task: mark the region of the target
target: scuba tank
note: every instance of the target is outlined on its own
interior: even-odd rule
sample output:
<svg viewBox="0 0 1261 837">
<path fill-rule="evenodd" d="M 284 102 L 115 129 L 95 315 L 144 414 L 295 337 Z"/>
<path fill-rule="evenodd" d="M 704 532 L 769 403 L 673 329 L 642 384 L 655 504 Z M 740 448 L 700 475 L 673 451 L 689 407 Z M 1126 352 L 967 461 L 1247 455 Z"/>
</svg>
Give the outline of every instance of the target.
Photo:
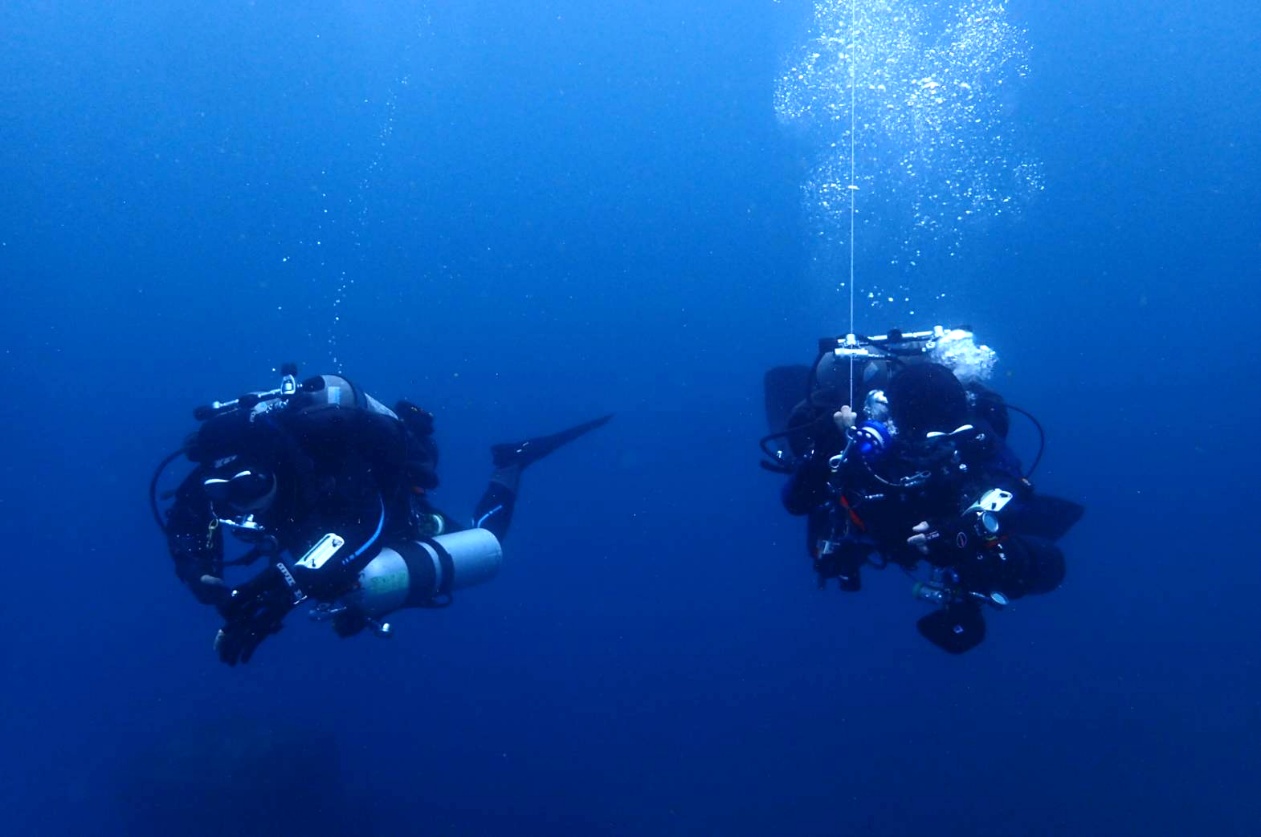
<svg viewBox="0 0 1261 837">
<path fill-rule="evenodd" d="M 382 548 L 379 554 L 361 570 L 356 588 L 340 598 L 345 605 L 375 619 L 399 609 L 414 607 L 431 607 L 446 601 L 454 590 L 467 588 L 489 580 L 497 574 L 502 564 L 502 548 L 497 538 L 489 531 L 479 528 L 439 535 L 430 539 L 403 542 Z"/>
</svg>

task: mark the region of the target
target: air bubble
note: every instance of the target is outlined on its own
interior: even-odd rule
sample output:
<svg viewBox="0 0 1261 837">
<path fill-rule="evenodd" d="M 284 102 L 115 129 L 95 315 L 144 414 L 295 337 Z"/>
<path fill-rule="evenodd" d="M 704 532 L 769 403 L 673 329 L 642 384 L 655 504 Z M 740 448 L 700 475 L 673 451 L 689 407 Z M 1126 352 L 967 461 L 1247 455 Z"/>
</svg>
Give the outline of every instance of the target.
<svg viewBox="0 0 1261 837">
<path fill-rule="evenodd" d="M 973 0 L 927 7 L 905 0 L 817 0 L 811 33 L 777 83 L 774 106 L 781 123 L 803 127 L 815 154 L 814 169 L 802 186 L 806 207 L 825 247 L 837 247 L 836 258 L 850 245 L 850 200 L 839 198 L 845 190 L 854 194 L 861 217 L 854 229 L 859 251 L 903 248 L 905 256 L 953 254 L 976 221 L 1018 211 L 1024 198 L 1043 189 L 1040 163 L 1021 154 L 1006 110 L 1018 92 L 1011 83 L 1027 75 L 1026 33 L 1009 23 L 1002 0 Z M 890 260 L 914 267 L 917 259 L 889 255 Z"/>
</svg>

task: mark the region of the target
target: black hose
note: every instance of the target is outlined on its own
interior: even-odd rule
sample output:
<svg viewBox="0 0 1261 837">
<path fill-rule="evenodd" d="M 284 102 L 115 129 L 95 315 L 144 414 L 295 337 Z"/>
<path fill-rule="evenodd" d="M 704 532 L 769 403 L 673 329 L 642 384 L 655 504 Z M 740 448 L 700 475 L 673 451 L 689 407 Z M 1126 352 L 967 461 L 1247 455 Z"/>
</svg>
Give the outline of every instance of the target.
<svg viewBox="0 0 1261 837">
<path fill-rule="evenodd" d="M 180 448 L 164 458 L 155 469 L 150 482 L 149 497 L 151 509 L 155 522 L 162 531 L 166 533 L 166 525 L 162 518 L 157 502 L 157 485 L 161 476 L 173 461 L 185 453 L 186 448 Z"/>
<path fill-rule="evenodd" d="M 799 432 L 807 431 L 826 421 L 832 421 L 832 414 L 825 411 L 819 415 L 806 421 L 777 432 L 766 435 L 759 440 L 759 446 L 769 462 L 764 461 L 762 465 L 765 469 L 785 473 L 791 473 L 795 468 L 794 464 L 786 463 L 781 455 L 783 451 L 774 451 L 768 448 L 768 443 L 773 440 L 788 437 Z"/>
<path fill-rule="evenodd" d="M 1046 438 L 1045 430 L 1039 421 L 1033 414 L 1026 410 L 1010 403 L 1004 405 L 1009 409 L 1014 410 L 1027 418 L 1033 423 L 1039 434 L 1039 442 L 1038 451 L 1034 459 L 1032 464 L 1023 476 L 1026 480 L 1030 479 L 1032 475 L 1038 466 L 1045 450 Z"/>
<path fill-rule="evenodd" d="M 758 444 L 766 459 L 761 462 L 761 466 L 767 470 L 787 474 L 791 473 L 794 469 L 793 465 L 784 461 L 781 455 L 783 451 L 772 451 L 767 444 L 773 440 L 788 436 L 793 430 L 785 430 L 770 434 L 761 438 Z"/>
</svg>

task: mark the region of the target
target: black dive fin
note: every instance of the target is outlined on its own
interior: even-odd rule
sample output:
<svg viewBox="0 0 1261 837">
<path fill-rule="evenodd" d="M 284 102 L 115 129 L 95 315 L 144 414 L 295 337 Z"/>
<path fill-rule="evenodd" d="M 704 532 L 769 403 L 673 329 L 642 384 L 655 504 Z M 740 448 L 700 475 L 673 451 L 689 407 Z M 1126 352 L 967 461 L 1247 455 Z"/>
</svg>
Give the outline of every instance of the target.
<svg viewBox="0 0 1261 837">
<path fill-rule="evenodd" d="M 550 435 L 533 438 L 518 442 L 493 445 L 491 450 L 494 466 L 500 468 L 518 466 L 523 468 L 548 455 L 558 448 L 607 423 L 614 415 L 609 414 Z"/>
<path fill-rule="evenodd" d="M 1014 507 L 1010 515 L 1003 515 L 1004 525 L 1009 527 L 1015 533 L 1040 537 L 1052 541 L 1056 541 L 1067 533 L 1083 516 L 1085 509 L 1082 505 L 1072 501 L 1048 495 L 1036 494 Z"/>
<path fill-rule="evenodd" d="M 764 398 L 767 426 L 772 434 L 787 429 L 789 418 L 794 409 L 806 396 L 810 373 L 810 367 L 803 365 L 773 367 L 764 374 Z"/>
<path fill-rule="evenodd" d="M 952 654 L 962 654 L 978 645 L 984 640 L 986 633 L 986 626 L 978 605 L 968 602 L 950 605 L 928 614 L 917 621 L 917 628 L 922 635 L 936 646 Z"/>
</svg>

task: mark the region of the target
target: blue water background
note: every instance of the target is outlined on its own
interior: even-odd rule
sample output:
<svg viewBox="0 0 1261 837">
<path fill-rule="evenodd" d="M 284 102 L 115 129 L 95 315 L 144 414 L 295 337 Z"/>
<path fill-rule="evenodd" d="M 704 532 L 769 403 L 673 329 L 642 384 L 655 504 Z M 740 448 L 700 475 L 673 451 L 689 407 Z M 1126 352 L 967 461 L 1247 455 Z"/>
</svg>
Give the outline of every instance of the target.
<svg viewBox="0 0 1261 837">
<path fill-rule="evenodd" d="M 1261 641 L 1256 537 L 1258 260 L 1261 255 L 1261 7 L 1235 0 L 1012 2 L 1010 15 L 1030 32 L 1031 72 L 1012 117 L 1045 165 L 1046 189 L 1018 216 L 972 230 L 958 257 L 924 273 L 915 323 L 891 309 L 858 311 L 864 331 L 965 321 L 1001 353 L 999 388 L 1041 418 L 1050 436 L 1039 487 L 1087 503 L 1088 515 L 1065 542 L 1070 574 L 1062 590 L 991 617 L 988 642 L 964 658 L 948 658 L 918 638 L 906 578 L 874 575 L 860 596 L 815 591 L 799 522 L 780 512 L 777 479 L 757 468 L 764 368 L 812 358 L 816 338 L 845 330 L 845 300 L 815 261 L 799 190 L 810 154 L 775 122 L 772 87 L 809 23 L 809 5 L 792 2 L 563 2 L 122 4 L 9 1 L 0 8 L 0 430 L 0 602 L 0 804 L 6 834 L 168 834 L 144 813 L 186 793 L 190 835 L 208 805 L 311 808 L 312 801 L 255 778 L 206 778 L 188 740 L 295 734 L 277 762 L 327 799 L 328 833 L 470 835 L 1057 835 L 1256 834 L 1261 826 Z M 144 499 L 151 468 L 192 429 L 192 406 L 271 384 L 282 361 L 325 372 L 333 361 L 384 401 L 409 396 L 437 412 L 445 508 L 467 515 L 489 472 L 487 445 L 616 410 L 614 423 L 528 472 L 501 576 L 444 611 L 401 614 L 395 638 L 342 640 L 298 618 L 245 668 L 224 668 L 209 650 L 216 620 L 178 586 Z M 863 242 L 862 269 L 880 270 L 880 242 Z M 353 809 L 350 826 L 333 828 L 339 798 Z"/>
</svg>

